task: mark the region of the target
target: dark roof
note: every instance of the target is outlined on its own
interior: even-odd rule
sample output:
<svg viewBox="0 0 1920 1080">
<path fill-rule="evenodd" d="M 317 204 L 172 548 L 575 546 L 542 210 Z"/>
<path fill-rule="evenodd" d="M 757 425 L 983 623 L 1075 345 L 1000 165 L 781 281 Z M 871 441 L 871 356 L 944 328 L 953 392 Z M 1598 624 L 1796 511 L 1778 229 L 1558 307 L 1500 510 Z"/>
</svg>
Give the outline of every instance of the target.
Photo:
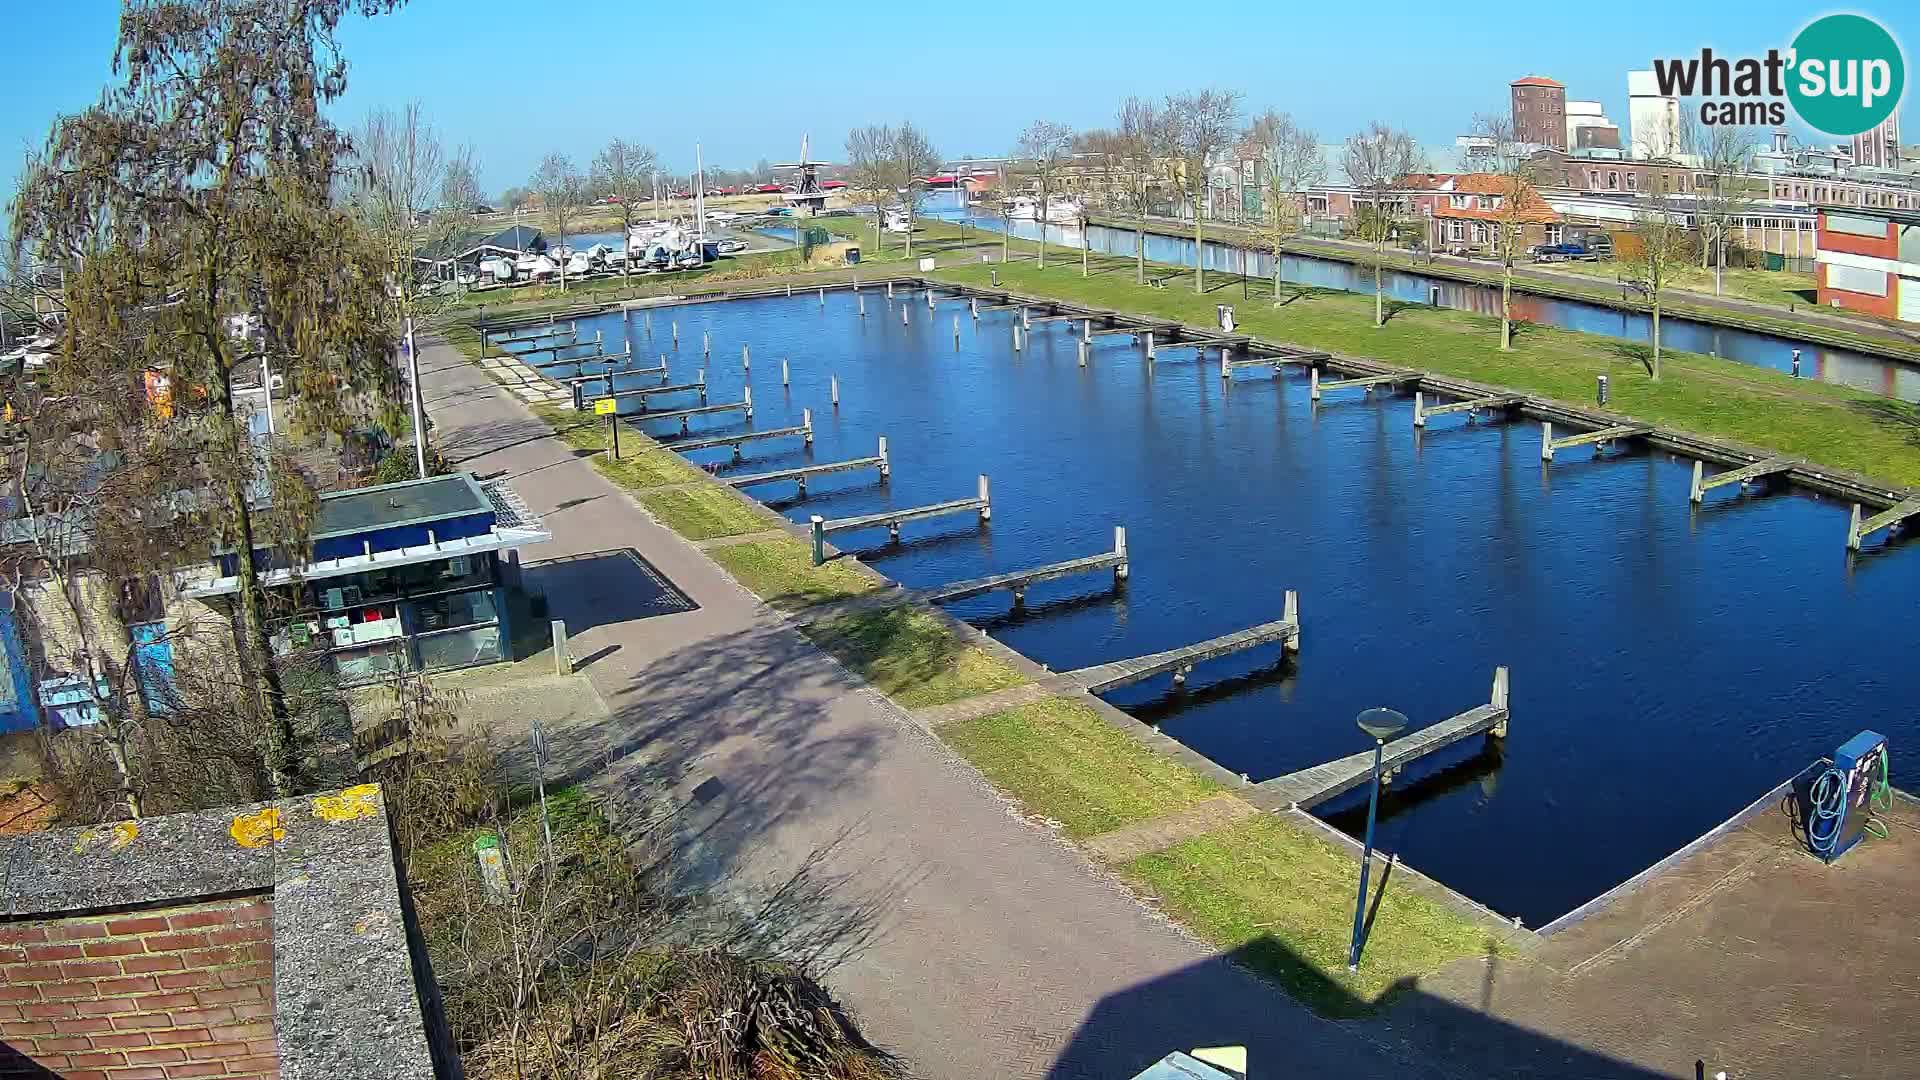
<svg viewBox="0 0 1920 1080">
<path fill-rule="evenodd" d="M 330 493 L 322 497 L 314 534 L 315 539 L 490 512 L 493 507 L 478 483 L 462 472 L 378 486 Z"/>
<path fill-rule="evenodd" d="M 463 230 L 421 247 L 415 257 L 421 261 L 438 262 L 462 258 L 486 249 L 502 251 L 541 250 L 545 246 L 542 232 L 530 226 L 518 225 L 491 234 L 480 230 Z"/>
</svg>

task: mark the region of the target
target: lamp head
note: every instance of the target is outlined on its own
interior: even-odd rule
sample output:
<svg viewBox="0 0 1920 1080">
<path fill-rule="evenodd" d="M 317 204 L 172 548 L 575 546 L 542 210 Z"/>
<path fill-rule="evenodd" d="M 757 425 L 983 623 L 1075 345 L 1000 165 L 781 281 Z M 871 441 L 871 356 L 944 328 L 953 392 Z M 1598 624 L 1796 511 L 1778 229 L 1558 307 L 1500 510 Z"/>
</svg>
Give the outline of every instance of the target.
<svg viewBox="0 0 1920 1080">
<path fill-rule="evenodd" d="M 1371 708 L 1360 713 L 1356 719 L 1357 726 L 1376 740 L 1385 741 L 1397 734 L 1408 726 L 1410 720 L 1403 714 L 1390 708 Z"/>
</svg>

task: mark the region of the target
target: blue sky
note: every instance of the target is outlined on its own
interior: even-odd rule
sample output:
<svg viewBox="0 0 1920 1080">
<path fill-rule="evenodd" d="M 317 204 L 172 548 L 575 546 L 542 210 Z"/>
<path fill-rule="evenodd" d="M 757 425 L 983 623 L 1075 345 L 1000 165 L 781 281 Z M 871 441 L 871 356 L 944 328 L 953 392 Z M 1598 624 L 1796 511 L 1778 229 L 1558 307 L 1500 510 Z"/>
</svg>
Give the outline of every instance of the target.
<svg viewBox="0 0 1920 1080">
<path fill-rule="evenodd" d="M 871 122 L 913 120 L 949 155 L 1003 153 L 1026 123 L 1043 117 L 1083 128 L 1110 124 L 1118 100 L 1212 84 L 1244 90 L 1250 113 L 1271 105 L 1292 112 L 1332 144 L 1376 117 L 1405 127 L 1426 145 L 1449 145 L 1476 113 L 1504 107 L 1509 79 L 1545 73 L 1567 84 L 1570 97 L 1599 99 L 1614 122 L 1626 126 L 1625 72 L 1660 56 L 1686 56 L 1709 44 L 1724 55 L 1751 55 L 1782 45 L 1811 17 L 1849 9 L 1876 17 L 1904 42 L 1920 40 L 1920 5 L 1879 3 L 1850 8 L 1729 0 L 1591 5 L 1489 2 L 1467 6 L 1424 3 L 1169 5 L 1116 0 L 1104 3 L 679 3 L 414 0 L 395 15 L 351 22 L 342 39 L 353 68 L 339 118 L 353 123 L 371 106 L 419 100 L 448 141 L 474 144 L 489 193 L 525 181 L 542 154 L 559 149 L 583 164 L 615 134 L 652 144 L 670 168 L 691 169 L 696 139 L 715 165 L 742 167 L 797 155 L 801 133 L 811 132 L 817 158 L 838 159 L 847 129 Z M 10 194 L 22 152 L 42 142 L 54 115 L 90 104 L 108 80 L 119 5 L 101 0 L 28 4 L 10 4 L 0 42 L 0 70 L 11 72 L 0 108 L 0 182 Z"/>
</svg>

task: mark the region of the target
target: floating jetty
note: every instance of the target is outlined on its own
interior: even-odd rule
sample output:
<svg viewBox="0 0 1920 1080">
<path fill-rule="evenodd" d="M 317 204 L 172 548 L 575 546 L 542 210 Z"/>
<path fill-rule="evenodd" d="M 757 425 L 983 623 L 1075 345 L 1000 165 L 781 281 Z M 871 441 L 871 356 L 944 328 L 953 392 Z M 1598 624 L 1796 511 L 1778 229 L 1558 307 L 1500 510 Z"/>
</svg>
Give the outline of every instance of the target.
<svg viewBox="0 0 1920 1080">
<path fill-rule="evenodd" d="M 691 383 L 663 385 L 654 387 L 612 391 L 608 393 L 581 398 L 582 406 L 602 400 L 616 400 L 630 398 L 639 398 L 644 411 L 648 397 L 682 393 L 697 393 L 701 402 L 706 404 L 707 396 L 707 387 L 704 371 L 700 371 L 698 381 Z"/>
<path fill-rule="evenodd" d="M 1179 648 L 1065 672 L 1063 677 L 1091 693 L 1101 693 L 1163 674 L 1172 673 L 1175 686 L 1183 686 L 1196 663 L 1280 641 L 1285 652 L 1298 652 L 1300 637 L 1297 593 L 1290 590 L 1285 593 L 1283 617 L 1278 620 Z"/>
<path fill-rule="evenodd" d="M 1325 392 L 1348 389 L 1364 389 L 1370 393 L 1372 388 L 1382 386 L 1389 387 L 1420 382 L 1424 374 L 1416 371 L 1397 371 L 1322 382 L 1317 365 L 1310 372 L 1310 400 L 1319 401 Z"/>
<path fill-rule="evenodd" d="M 1508 669 L 1503 666 L 1495 669 L 1490 702 L 1386 743 L 1382 756 L 1382 776 L 1385 783 L 1416 759 L 1484 732 L 1495 738 L 1504 738 L 1508 730 Z M 1311 808 L 1351 790 L 1368 780 L 1374 764 L 1373 748 L 1253 785 L 1252 801 L 1266 809 Z"/>
<path fill-rule="evenodd" d="M 1414 403 L 1413 424 L 1416 428 L 1424 427 L 1428 418 L 1437 415 L 1461 412 L 1471 415 L 1477 412 L 1512 409 L 1525 403 L 1525 395 L 1509 394 L 1482 395 L 1433 406 L 1426 406 L 1424 392 L 1416 390 Z"/>
<path fill-rule="evenodd" d="M 813 443 L 813 427 L 810 409 L 803 409 L 803 422 L 800 426 L 738 433 L 690 440 L 684 439 L 661 445 L 665 448 L 680 452 L 685 452 L 722 447 L 732 447 L 734 460 L 739 460 L 742 456 L 743 443 L 798 436 L 802 438 L 806 446 Z"/>
<path fill-rule="evenodd" d="M 1848 537 L 1848 548 L 1852 551 L 1860 550 L 1863 540 L 1873 533 L 1899 525 L 1908 519 L 1920 514 L 1920 497 L 1913 497 L 1904 500 L 1882 512 L 1863 520 L 1861 504 L 1856 503 L 1852 506 Z"/>
<path fill-rule="evenodd" d="M 605 380 L 618 377 L 656 375 L 666 377 L 668 370 L 667 365 L 662 364 L 656 366 L 641 368 L 617 368 L 604 372 L 561 377 L 546 376 L 553 381 L 562 384 L 577 384 L 594 381 Z"/>
<path fill-rule="evenodd" d="M 696 416 L 713 415 L 742 410 L 747 420 L 753 418 L 751 396 L 739 402 L 723 403 L 673 410 L 625 414 L 620 418 L 633 422 L 680 419 L 682 434 L 690 432 L 689 419 Z"/>
<path fill-rule="evenodd" d="M 1704 476 L 1704 463 L 1695 460 L 1693 467 L 1689 498 L 1692 503 L 1701 503 L 1707 491 L 1717 487 L 1734 484 L 1744 484 L 1753 480 L 1786 472 L 1803 463 L 1803 459 L 1779 456 L 1756 461 L 1749 465 L 1715 474 L 1710 477 Z"/>
<path fill-rule="evenodd" d="M 807 481 L 814 476 L 871 468 L 876 469 L 883 480 L 889 477 L 891 469 L 886 437 L 880 435 L 877 456 L 804 466 L 757 474 L 722 477 L 721 482 L 736 488 L 789 481 L 796 482 L 801 496 L 806 494 Z"/>
<path fill-rule="evenodd" d="M 593 356 L 575 357 L 555 357 L 542 361 L 529 362 L 528 366 L 538 369 L 551 367 L 597 363 L 611 363 L 624 360 L 631 361 L 632 354 L 629 346 L 629 350 L 617 353 L 601 353 Z M 597 340 L 577 343 L 584 346 L 600 344 Z"/>
<path fill-rule="evenodd" d="M 815 514 L 810 520 L 814 566 L 826 562 L 825 537 L 830 533 L 887 526 L 891 540 L 899 541 L 901 524 L 908 522 L 977 511 L 979 522 L 983 525 L 991 519 L 991 507 L 989 481 L 986 473 L 978 476 L 978 494 L 973 497 L 914 507 L 893 509 L 839 519 L 827 519 Z"/>
<path fill-rule="evenodd" d="M 1023 606 L 1027 588 L 1034 584 L 1097 571 L 1111 569 L 1116 587 L 1124 582 L 1130 574 L 1125 527 L 1115 526 L 1115 547 L 1109 552 L 912 591 L 911 599 L 928 603 L 940 603 L 969 598 L 1002 589 L 1012 591 L 1014 606 Z"/>
<path fill-rule="evenodd" d="M 1551 462 L 1559 450 L 1581 445 L 1604 445 L 1623 439 L 1644 436 L 1654 431 L 1652 425 L 1637 423 L 1617 424 L 1558 439 L 1553 438 L 1552 422 L 1542 421 L 1542 461 Z"/>
</svg>

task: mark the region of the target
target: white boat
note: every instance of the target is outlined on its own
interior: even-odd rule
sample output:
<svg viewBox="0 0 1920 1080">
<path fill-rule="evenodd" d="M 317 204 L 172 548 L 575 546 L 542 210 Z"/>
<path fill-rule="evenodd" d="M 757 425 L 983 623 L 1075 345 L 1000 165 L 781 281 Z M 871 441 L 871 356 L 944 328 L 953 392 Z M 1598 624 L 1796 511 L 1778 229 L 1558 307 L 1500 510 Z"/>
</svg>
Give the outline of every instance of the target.
<svg viewBox="0 0 1920 1080">
<path fill-rule="evenodd" d="M 619 247 L 614 247 L 607 245 L 597 245 L 605 249 L 602 258 L 603 263 L 610 268 L 618 268 L 624 266 L 629 261 L 629 251 L 625 246 Z"/>
<path fill-rule="evenodd" d="M 1084 215 L 1084 206 L 1070 196 L 1056 195 L 1048 199 L 1045 209 L 1045 220 L 1051 223 L 1078 223 Z"/>
<path fill-rule="evenodd" d="M 581 276 L 592 272 L 594 268 L 594 261 L 588 251 L 577 251 L 567 258 L 565 265 L 565 270 L 568 275 Z"/>
<path fill-rule="evenodd" d="M 515 267 L 516 276 L 535 280 L 558 275 L 560 265 L 545 255 L 528 253 L 521 256 L 516 260 Z"/>
<path fill-rule="evenodd" d="M 484 278 L 489 278 L 495 282 L 511 281 L 515 275 L 515 261 L 500 255 L 481 259 L 477 267 L 479 275 Z"/>
<path fill-rule="evenodd" d="M 911 228 L 911 222 L 905 211 L 899 208 L 895 208 L 887 210 L 884 216 L 883 227 L 889 233 L 903 234 L 909 232 Z"/>
<path fill-rule="evenodd" d="M 1029 196 L 1016 196 L 1006 201 L 1005 216 L 1012 220 L 1039 220 L 1040 202 Z"/>
</svg>

